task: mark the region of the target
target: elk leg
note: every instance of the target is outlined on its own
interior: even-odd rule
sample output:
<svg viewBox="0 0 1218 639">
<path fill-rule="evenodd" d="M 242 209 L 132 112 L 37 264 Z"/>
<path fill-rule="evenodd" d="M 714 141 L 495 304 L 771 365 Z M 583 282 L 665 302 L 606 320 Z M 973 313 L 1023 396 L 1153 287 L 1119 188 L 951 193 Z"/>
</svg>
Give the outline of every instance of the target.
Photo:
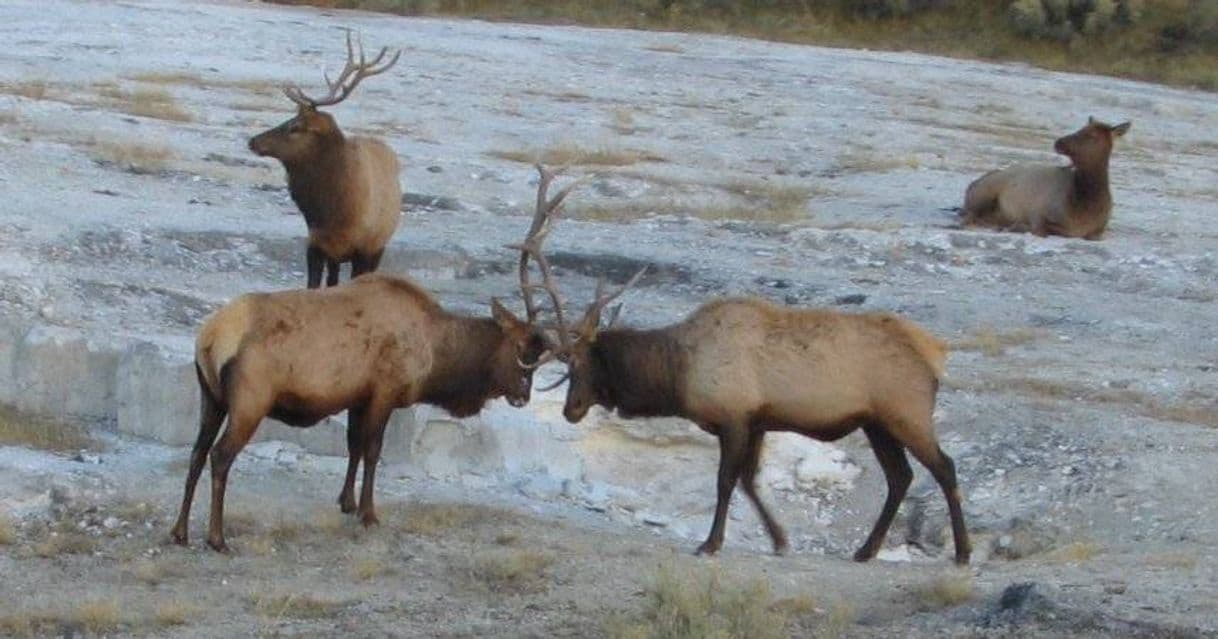
<svg viewBox="0 0 1218 639">
<path fill-rule="evenodd" d="M 326 260 L 326 268 L 327 272 L 326 281 L 326 286 L 329 287 L 335 286 L 339 283 L 340 269 L 340 263 L 333 260 Z"/>
<path fill-rule="evenodd" d="M 744 429 L 735 425 L 717 429 L 721 453 L 717 484 L 717 501 L 713 524 L 707 539 L 696 551 L 697 555 L 716 553 L 721 547 L 723 542 L 727 512 L 733 490 L 738 481 L 746 450 L 746 445 Z"/>
<path fill-rule="evenodd" d="M 366 261 L 366 272 L 374 272 L 378 269 L 384 253 L 384 249 L 376 252 L 369 256 Z"/>
<path fill-rule="evenodd" d="M 955 563 L 962 565 L 967 564 L 971 553 L 971 548 L 963 518 L 960 495 L 953 461 L 932 441 L 927 445 L 909 448 L 910 452 L 927 468 L 940 486 L 947 501 L 952 528 L 955 551 Z"/>
<path fill-rule="evenodd" d="M 228 427 L 211 453 L 212 488 L 208 543 L 215 551 L 228 552 L 223 532 L 223 516 L 225 492 L 228 473 L 236 456 L 253 435 L 262 418 L 261 414 L 247 408 L 241 409 L 233 405 L 229 418 Z"/>
<path fill-rule="evenodd" d="M 780 524 L 776 521 L 758 495 L 756 487 L 756 476 L 760 468 L 760 459 L 763 448 L 762 444 L 765 433 L 764 429 L 759 428 L 749 433 L 741 473 L 741 483 L 746 495 L 750 499 L 762 520 L 773 543 L 775 555 L 784 555 L 788 549 L 788 544 L 785 533 Z"/>
<path fill-rule="evenodd" d="M 319 288 L 321 283 L 324 258 L 319 248 L 311 245 L 306 248 L 307 287 L 311 289 Z"/>
<path fill-rule="evenodd" d="M 376 513 L 373 499 L 375 471 L 378 463 L 383 441 L 383 437 L 387 422 L 392 409 L 387 406 L 380 406 L 374 402 L 367 408 L 362 426 L 364 433 L 364 473 L 358 510 L 364 527 L 380 523 Z"/>
<path fill-rule="evenodd" d="M 226 413 L 224 407 L 214 399 L 202 380 L 202 375 L 196 365 L 196 372 L 199 377 L 201 396 L 199 426 L 199 432 L 191 454 L 189 471 L 186 480 L 184 495 L 177 521 L 171 532 L 174 542 L 180 545 L 188 545 L 188 521 L 196 486 L 208 454 L 215 441 Z"/>
<path fill-rule="evenodd" d="M 349 462 L 343 487 L 338 500 L 341 512 L 346 513 L 356 512 L 357 507 L 354 495 L 354 483 L 359 463 L 364 451 L 364 441 L 363 424 L 365 411 L 362 407 L 348 409 L 347 441 L 349 456 Z"/>
<path fill-rule="evenodd" d="M 378 267 L 383 252 L 378 252 L 371 255 L 357 254 L 352 263 L 352 279 L 366 273 L 374 272 Z"/>
<path fill-rule="evenodd" d="M 880 464 L 888 484 L 888 493 L 880 514 L 866 540 L 853 557 L 855 561 L 863 562 L 872 559 L 877 553 L 889 529 L 895 515 L 908 490 L 913 475 L 902 445 L 878 424 L 873 422 L 866 425 L 863 429 Z"/>
</svg>

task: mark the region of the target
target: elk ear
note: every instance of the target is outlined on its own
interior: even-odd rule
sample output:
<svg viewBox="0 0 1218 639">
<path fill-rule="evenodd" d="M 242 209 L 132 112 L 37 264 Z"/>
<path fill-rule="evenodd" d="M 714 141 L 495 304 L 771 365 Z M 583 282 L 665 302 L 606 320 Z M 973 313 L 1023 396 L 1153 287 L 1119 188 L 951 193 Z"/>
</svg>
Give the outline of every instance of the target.
<svg viewBox="0 0 1218 639">
<path fill-rule="evenodd" d="M 1088 120 L 1088 125 L 1092 125 L 1097 124 L 1098 121 L 1094 118 L 1094 116 L 1089 115 Z"/>
<path fill-rule="evenodd" d="M 492 308 L 492 317 L 500 327 L 506 331 L 521 325 L 522 323 L 518 318 L 499 302 L 498 298 L 492 298 L 491 306 Z"/>
<path fill-rule="evenodd" d="M 1120 137 L 1127 133 L 1131 127 L 1131 121 L 1127 121 L 1117 125 L 1110 128 L 1110 132 L 1113 137 Z"/>
</svg>

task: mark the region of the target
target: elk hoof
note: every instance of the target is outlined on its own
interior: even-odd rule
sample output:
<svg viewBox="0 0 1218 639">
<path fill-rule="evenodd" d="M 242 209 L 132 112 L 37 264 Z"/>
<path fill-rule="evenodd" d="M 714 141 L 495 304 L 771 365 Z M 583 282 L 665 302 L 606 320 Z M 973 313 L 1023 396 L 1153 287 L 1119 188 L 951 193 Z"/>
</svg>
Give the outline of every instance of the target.
<svg viewBox="0 0 1218 639">
<path fill-rule="evenodd" d="M 709 541 L 707 541 L 700 545 L 695 552 L 695 556 L 712 556 L 716 554 L 720 548 L 720 544 L 715 544 Z"/>
<path fill-rule="evenodd" d="M 786 556 L 789 552 L 789 546 L 785 542 L 780 544 L 775 544 L 773 552 L 775 556 Z"/>
<path fill-rule="evenodd" d="M 171 533 L 171 539 L 174 544 L 181 546 L 188 546 L 188 538 L 186 533 L 175 529 Z"/>
<path fill-rule="evenodd" d="M 340 511 L 345 514 L 349 514 L 355 512 L 357 509 L 357 505 L 355 501 L 352 497 L 346 496 L 344 497 L 340 497 L 338 502 L 340 506 Z"/>
<path fill-rule="evenodd" d="M 955 557 L 955 564 L 963 566 L 969 564 L 970 558 L 970 553 L 966 552 L 962 553 L 957 553 Z"/>
<path fill-rule="evenodd" d="M 379 519 L 375 513 L 366 513 L 361 516 L 361 521 L 362 525 L 366 528 L 376 525 L 380 525 Z"/>
<path fill-rule="evenodd" d="M 853 556 L 853 560 L 860 563 L 868 561 L 874 557 L 876 553 L 865 547 L 858 550 Z"/>
<path fill-rule="evenodd" d="M 208 546 L 217 552 L 224 554 L 231 554 L 231 550 L 222 538 L 217 540 L 213 539 L 208 539 Z"/>
</svg>

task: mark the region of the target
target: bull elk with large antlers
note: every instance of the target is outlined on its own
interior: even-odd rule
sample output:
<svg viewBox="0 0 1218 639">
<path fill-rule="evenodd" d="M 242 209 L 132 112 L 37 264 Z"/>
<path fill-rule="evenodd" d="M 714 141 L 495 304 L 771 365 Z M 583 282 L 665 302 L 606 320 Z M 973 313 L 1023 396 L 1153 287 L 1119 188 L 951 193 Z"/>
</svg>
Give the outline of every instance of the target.
<svg viewBox="0 0 1218 639">
<path fill-rule="evenodd" d="M 688 419 L 719 439 L 718 497 L 711 532 L 697 553 L 715 553 L 722 546 L 729 500 L 738 481 L 758 512 L 779 555 L 788 549 L 785 533 L 758 495 L 756 484 L 765 433 L 791 430 L 822 441 L 833 441 L 862 428 L 886 476 L 889 492 L 876 524 L 854 559 L 865 562 L 876 554 L 913 477 L 906 450 L 932 472 L 947 500 L 954 537 L 956 563 L 967 563 L 970 551 L 953 462 L 938 445 L 932 419 L 935 397 L 946 359 L 946 345 L 912 322 L 887 314 L 852 314 L 780 307 L 759 299 L 721 299 L 704 304 L 683 322 L 657 329 L 600 328 L 602 309 L 639 279 L 642 270 L 618 290 L 607 294 L 600 285 L 595 299 L 573 331 L 558 317 L 560 345 L 552 354 L 567 362 L 568 389 L 563 414 L 570 423 L 580 422 L 594 404 L 628 417 L 678 416 Z M 556 307 L 562 305 L 541 246 L 543 232 L 522 247 L 536 261 Z M 553 221 L 535 221 L 534 228 L 548 229 Z"/>
<path fill-rule="evenodd" d="M 385 247 L 398 225 L 401 205 L 398 160 L 393 150 L 382 141 L 369 137 L 344 135 L 331 115 L 320 111 L 319 107 L 335 105 L 345 100 L 362 80 L 385 72 L 399 60 L 400 50 L 385 62 L 388 51 L 385 47 L 369 62 L 360 44 L 357 57 L 349 31 L 347 37 L 347 61 L 343 70 L 332 82 L 327 74 L 328 93 L 322 98 L 311 98 L 296 86 L 284 87 L 284 94 L 297 105 L 297 116 L 250 139 L 249 147 L 254 153 L 279 159 L 286 170 L 290 195 L 303 215 L 309 231 L 306 258 L 308 288 L 319 288 L 324 266 L 328 287 L 338 283 L 340 263 L 352 262 L 351 277 L 377 270 Z"/>
<path fill-rule="evenodd" d="M 964 224 L 991 227 L 1004 230 L 1030 232 L 1040 236 L 1057 235 L 1097 240 L 1101 238 L 1109 222 L 1113 201 L 1109 181 L 1109 162 L 1115 139 L 1124 135 L 1132 124 L 1127 122 L 1114 126 L 1089 118 L 1087 125 L 1074 133 L 1055 140 L 1054 150 L 1072 160 L 1071 166 L 1027 165 L 992 171 L 972 182 L 967 189 L 961 214 Z"/>
<path fill-rule="evenodd" d="M 267 415 L 292 426 L 307 427 L 332 414 L 347 409 L 349 464 L 339 502 L 343 512 L 355 512 L 354 482 L 360 460 L 365 465 L 358 510 L 365 526 L 378 522 L 373 502 L 373 484 L 386 424 L 392 410 L 421 402 L 439 406 L 459 418 L 476 414 L 489 399 L 503 396 L 516 408 L 528 403 L 535 368 L 553 357 L 548 351 L 550 340 L 536 322 L 538 315 L 526 269 L 520 275 L 529 318 L 522 322 L 494 299 L 491 318 L 462 317 L 445 311 L 426 291 L 408 279 L 379 274 L 366 275 L 343 287 L 243 295 L 217 310 L 205 323 L 197 337 L 195 362 L 201 397 L 199 433 L 192 452 L 181 509 L 171 535 L 178 544 L 187 544 L 188 519 L 195 487 L 210 450 L 212 486 L 208 544 L 216 550 L 227 550 L 223 529 L 224 498 L 229 467 Z M 561 204 L 561 196 L 547 200 L 545 180 L 539 186 L 537 219 L 544 220 Z M 216 439 L 226 415 L 229 424 L 217 443 Z M 526 244 L 536 242 L 536 232 L 531 230 Z"/>
</svg>

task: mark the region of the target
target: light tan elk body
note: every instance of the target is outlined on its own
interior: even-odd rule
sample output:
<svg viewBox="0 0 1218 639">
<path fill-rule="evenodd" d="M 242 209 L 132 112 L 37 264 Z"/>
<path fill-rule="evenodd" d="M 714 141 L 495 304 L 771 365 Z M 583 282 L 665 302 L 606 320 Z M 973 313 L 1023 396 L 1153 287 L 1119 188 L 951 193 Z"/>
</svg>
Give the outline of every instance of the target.
<svg viewBox="0 0 1218 639">
<path fill-rule="evenodd" d="M 1057 235 L 1095 240 L 1100 239 L 1109 222 L 1113 201 L 1109 183 L 1109 161 L 1115 139 L 1129 131 L 1130 122 L 1111 126 L 1090 118 L 1088 124 L 1075 133 L 1058 139 L 1054 146 L 1055 151 L 1070 158 L 1071 166 L 1027 165 L 992 171 L 973 182 L 967 189 L 961 214 L 964 223 L 1014 231 L 1030 232 L 1040 236 Z"/>
<path fill-rule="evenodd" d="M 365 465 L 358 510 L 365 526 L 377 522 L 373 500 L 373 483 L 386 423 L 393 409 L 419 403 L 438 405 L 458 417 L 476 414 L 489 399 L 504 395 L 513 406 L 525 405 L 530 396 L 533 367 L 526 363 L 539 359 L 545 344 L 542 334 L 493 301 L 493 318 L 467 318 L 446 312 L 426 291 L 407 279 L 372 273 L 341 287 L 243 295 L 218 310 L 205 323 L 197 337 L 196 364 L 201 395 L 200 429 L 191 457 L 180 514 L 171 534 L 179 544 L 186 544 L 189 514 L 195 486 L 210 449 L 212 486 L 208 544 L 219 551 L 227 549 L 223 533 L 223 507 L 228 471 L 235 457 L 253 435 L 262 419 L 268 416 L 297 427 L 307 427 L 332 414 L 348 409 L 349 466 L 339 502 L 344 513 L 355 511 L 354 480 L 360 460 Z M 217 443 L 215 439 L 227 414 L 227 427 Z"/>
<path fill-rule="evenodd" d="M 713 527 L 698 553 L 715 553 L 722 545 L 729 500 L 738 481 L 755 506 L 772 539 L 776 554 L 787 551 L 786 534 L 757 494 L 756 484 L 764 436 L 768 431 L 792 431 L 827 442 L 862 428 L 885 474 L 889 491 L 876 524 L 855 558 L 863 562 L 875 556 L 913 477 L 905 453 L 906 449 L 930 471 L 946 496 L 955 544 L 955 561 L 967 564 L 970 552 L 953 461 L 939 448 L 931 416 L 947 352 L 945 344 L 911 322 L 887 314 L 851 314 L 776 306 L 760 299 L 722 299 L 705 304 L 683 322 L 656 330 L 600 329 L 601 310 L 642 276 L 642 270 L 614 294 L 598 294 L 576 331 L 564 326 L 560 302 L 541 243 L 552 224 L 535 221 L 533 229 L 543 229 L 521 247 L 537 264 L 555 306 L 560 342 L 549 354 L 567 362 L 568 390 L 563 414 L 571 424 L 581 421 L 593 405 L 600 405 L 625 417 L 683 416 L 718 438 L 721 449 Z"/>
<path fill-rule="evenodd" d="M 348 33 L 348 61 L 342 73 L 329 86 L 329 94 L 321 99 L 308 98 L 297 87 L 286 87 L 283 92 L 299 107 L 295 117 L 250 139 L 249 147 L 254 153 L 279 159 L 286 170 L 290 195 L 304 216 L 309 232 L 306 254 L 307 284 L 310 289 L 320 286 L 324 265 L 328 287 L 338 283 L 340 263 L 352 262 L 352 277 L 377 270 L 386 245 L 396 229 L 400 218 L 401 190 L 397 157 L 389 146 L 376 138 L 344 135 L 331 115 L 317 108 L 341 103 L 363 79 L 386 71 L 399 59 L 400 51 L 389 61 L 378 67 L 388 51 L 384 49 L 370 62 L 366 61 L 361 46 L 357 62 Z"/>
</svg>

